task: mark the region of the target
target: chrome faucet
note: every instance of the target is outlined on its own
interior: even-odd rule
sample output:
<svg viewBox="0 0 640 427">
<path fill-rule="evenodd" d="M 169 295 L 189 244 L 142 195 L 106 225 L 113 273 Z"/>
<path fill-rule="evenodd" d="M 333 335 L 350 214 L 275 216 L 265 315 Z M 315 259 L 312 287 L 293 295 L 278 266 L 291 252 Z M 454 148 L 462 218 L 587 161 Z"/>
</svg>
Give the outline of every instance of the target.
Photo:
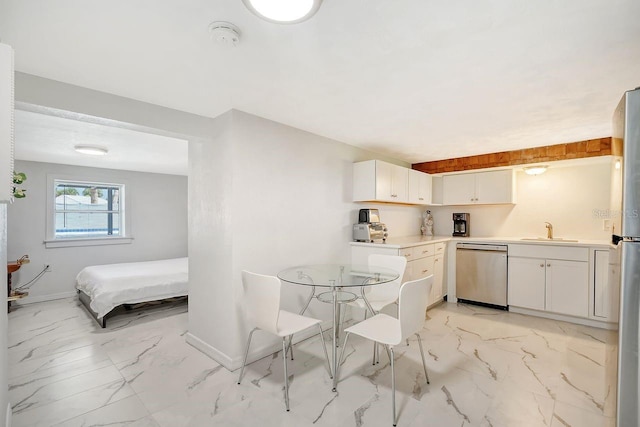
<svg viewBox="0 0 640 427">
<path fill-rule="evenodd" d="M 553 227 L 551 223 L 547 222 L 545 222 L 545 226 L 547 230 L 547 239 L 553 240 Z"/>
</svg>

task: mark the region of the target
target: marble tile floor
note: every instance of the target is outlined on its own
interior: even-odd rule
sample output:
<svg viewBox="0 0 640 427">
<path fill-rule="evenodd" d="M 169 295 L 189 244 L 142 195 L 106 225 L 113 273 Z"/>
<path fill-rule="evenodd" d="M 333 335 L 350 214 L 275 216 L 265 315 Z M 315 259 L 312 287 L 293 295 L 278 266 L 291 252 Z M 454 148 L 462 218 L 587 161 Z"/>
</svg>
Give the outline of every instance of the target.
<svg viewBox="0 0 640 427">
<path fill-rule="evenodd" d="M 21 306 L 9 314 L 9 391 L 13 412 L 13 426 L 255 426 L 309 427 L 314 426 L 391 426 L 391 383 L 389 362 L 384 351 L 377 366 L 371 366 L 371 343 L 352 336 L 347 348 L 337 393 L 332 392 L 317 336 L 296 345 L 295 360 L 289 363 L 291 412 L 284 411 L 281 354 L 277 353 L 247 366 L 242 385 L 236 385 L 237 376 L 184 342 L 187 329 L 187 306 L 183 303 L 156 307 L 115 316 L 103 331 L 73 298 Z M 422 333 L 431 383 L 426 385 L 417 342 L 396 349 L 398 426 L 543 426 L 606 427 L 615 425 L 615 332 L 466 305 L 448 303 L 431 309 Z"/>
</svg>

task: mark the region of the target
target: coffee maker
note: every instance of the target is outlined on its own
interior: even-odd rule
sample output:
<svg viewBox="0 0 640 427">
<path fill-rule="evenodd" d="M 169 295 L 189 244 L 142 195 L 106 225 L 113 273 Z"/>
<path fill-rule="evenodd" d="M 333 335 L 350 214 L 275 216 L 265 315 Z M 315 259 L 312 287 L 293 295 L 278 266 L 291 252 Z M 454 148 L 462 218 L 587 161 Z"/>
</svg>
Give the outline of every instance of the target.
<svg viewBox="0 0 640 427">
<path fill-rule="evenodd" d="M 452 236 L 457 237 L 469 237 L 470 219 L 470 213 L 453 213 L 453 226 L 454 224 Z"/>
</svg>

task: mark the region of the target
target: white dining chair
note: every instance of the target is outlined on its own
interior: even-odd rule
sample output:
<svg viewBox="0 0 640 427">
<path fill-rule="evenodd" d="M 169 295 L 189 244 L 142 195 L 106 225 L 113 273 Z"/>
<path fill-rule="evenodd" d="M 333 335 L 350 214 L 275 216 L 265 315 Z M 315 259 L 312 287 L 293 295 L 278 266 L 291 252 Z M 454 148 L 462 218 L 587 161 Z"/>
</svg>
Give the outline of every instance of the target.
<svg viewBox="0 0 640 427">
<path fill-rule="evenodd" d="M 400 287 L 398 314 L 398 319 L 383 313 L 379 313 L 372 317 L 346 329 L 346 333 L 336 373 L 338 378 L 340 366 L 343 360 L 344 352 L 350 334 L 355 334 L 383 345 L 387 348 L 390 360 L 392 383 L 392 403 L 393 427 L 397 424 L 395 398 L 395 380 L 394 347 L 399 345 L 414 333 L 417 337 L 423 364 L 426 381 L 429 385 L 429 380 L 421 338 L 419 332 L 424 326 L 429 295 L 433 284 L 433 275 L 405 283 Z"/>
<path fill-rule="evenodd" d="M 283 357 L 284 367 L 285 399 L 286 411 L 290 410 L 289 405 L 287 359 L 287 338 L 294 334 L 316 325 L 318 326 L 328 370 L 330 372 L 329 361 L 320 320 L 285 311 L 280 309 L 280 293 L 281 285 L 280 278 L 242 271 L 242 277 L 245 305 L 250 323 L 254 327 L 249 334 L 242 366 L 237 383 L 241 383 L 253 333 L 259 329 L 265 331 L 282 338 Z"/>
<path fill-rule="evenodd" d="M 397 302 L 400 288 L 407 263 L 406 257 L 402 256 L 375 254 L 370 254 L 368 258 L 368 265 L 371 267 L 379 267 L 388 268 L 398 273 L 399 277 L 394 281 L 365 288 L 363 291 L 375 315 L 386 307 Z M 365 320 L 367 317 L 368 308 L 363 298 L 359 298 L 349 303 L 350 306 L 360 308 L 365 310 Z M 377 348 L 374 344 L 373 357 L 372 363 L 377 364 L 378 354 Z"/>
<path fill-rule="evenodd" d="M 371 254 L 368 258 L 368 265 L 371 267 L 381 267 L 390 269 L 397 272 L 399 276 L 396 280 L 382 284 L 368 287 L 364 290 L 366 298 L 374 312 L 377 313 L 387 306 L 397 302 L 400 288 L 406 268 L 407 262 L 406 258 L 402 256 L 375 254 Z M 361 298 L 348 304 L 367 310 L 366 304 Z"/>
</svg>

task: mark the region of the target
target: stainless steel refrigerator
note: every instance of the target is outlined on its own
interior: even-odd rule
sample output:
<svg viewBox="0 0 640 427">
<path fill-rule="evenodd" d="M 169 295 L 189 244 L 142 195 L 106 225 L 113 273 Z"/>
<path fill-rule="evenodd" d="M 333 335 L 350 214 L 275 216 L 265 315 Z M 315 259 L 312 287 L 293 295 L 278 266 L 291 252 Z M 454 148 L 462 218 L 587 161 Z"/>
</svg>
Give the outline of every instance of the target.
<svg viewBox="0 0 640 427">
<path fill-rule="evenodd" d="M 619 339 L 618 345 L 617 427 L 636 427 L 640 425 L 639 409 L 640 405 L 640 383 L 638 362 L 640 325 L 640 87 L 625 93 L 614 113 L 613 125 L 612 151 L 614 162 L 614 173 L 612 177 L 612 207 L 611 205 L 613 244 L 610 255 L 615 264 L 619 263 L 619 272 L 612 277 L 614 287 L 619 284 L 620 294 Z"/>
</svg>

